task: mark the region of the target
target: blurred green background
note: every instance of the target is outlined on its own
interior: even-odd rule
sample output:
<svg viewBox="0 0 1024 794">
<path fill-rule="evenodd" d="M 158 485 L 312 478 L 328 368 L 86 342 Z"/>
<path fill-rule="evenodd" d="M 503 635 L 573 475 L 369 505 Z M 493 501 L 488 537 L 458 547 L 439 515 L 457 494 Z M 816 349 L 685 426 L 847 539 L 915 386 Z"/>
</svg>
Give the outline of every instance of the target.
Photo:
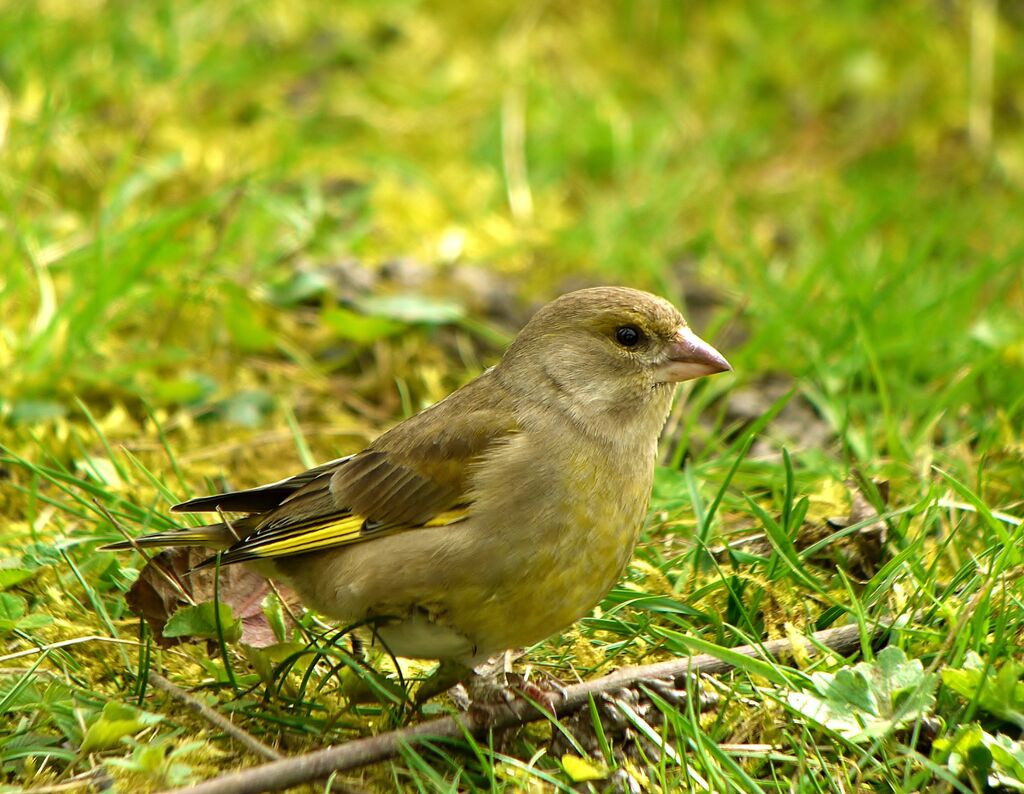
<svg viewBox="0 0 1024 794">
<path fill-rule="evenodd" d="M 988 594 L 1022 565 L 1011 538 L 1024 495 L 1024 4 L 997 0 L 632 2 L 353 2 L 249 0 L 0 0 L 0 447 L 0 545 L 11 552 L 0 581 L 13 622 L 0 628 L 11 651 L 80 636 L 135 634 L 122 594 L 138 571 L 91 548 L 118 537 L 111 516 L 132 531 L 165 526 L 167 504 L 204 488 L 254 485 L 358 448 L 386 426 L 441 397 L 491 364 L 534 306 L 574 287 L 613 282 L 653 290 L 680 304 L 696 329 L 728 355 L 736 373 L 696 383 L 676 408 L 667 431 L 651 523 L 628 577 L 573 641 L 530 657 L 586 670 L 655 652 L 685 653 L 684 634 L 735 645 L 747 636 L 830 624 L 848 603 L 858 618 L 933 608 L 934 623 L 906 644 L 911 655 L 961 665 L 967 651 L 1011 659 L 1024 643 L 1010 628 L 989 645 Z M 709 572 L 701 543 L 781 517 L 785 532 L 846 510 L 842 481 L 855 472 L 892 483 L 894 561 L 853 588 L 841 563 L 798 574 L 773 551 L 747 573 Z M 24 706 L 39 745 L 0 756 L 9 777 L 24 774 L 23 757 L 50 757 L 55 745 L 79 746 L 81 726 L 122 695 L 133 664 L 110 655 L 102 669 L 66 673 L 57 706 Z M 779 714 L 755 685 L 723 710 L 707 741 L 778 741 Z M 867 779 L 910 791 L 934 781 L 921 757 L 889 744 Z M 837 769 L 859 769 L 866 755 L 837 739 Z M 962 702 L 947 693 L 936 712 L 957 726 Z M 837 602 L 828 610 L 807 593 L 808 574 Z M 1021 619 L 1019 583 L 1006 600 L 1002 621 Z M 801 759 L 812 743 L 803 733 L 781 739 Z M 985 504 L 1010 516 L 974 520 Z M 302 729 L 320 740 L 334 721 Z M 702 509 L 717 493 L 722 505 L 713 518 Z M 972 623 L 942 623 L 962 607 Z M 268 727 L 256 704 L 247 724 Z M 662 599 L 645 612 L 638 594 Z M 966 484 L 955 490 L 936 468 Z"/>
<path fill-rule="evenodd" d="M 481 315 L 479 269 L 499 276 L 484 279 L 485 294 L 506 292 L 529 306 L 569 287 L 594 282 L 627 283 L 716 308 L 694 324 L 742 328 L 739 379 L 780 371 L 809 379 L 826 399 L 841 394 L 858 424 L 887 420 L 868 415 L 881 410 L 916 442 L 927 429 L 900 407 L 924 392 L 949 408 L 1011 406 L 1023 390 L 1021 337 L 1024 152 L 1024 14 L 1010 2 L 996 18 L 992 2 L 603 3 L 233 2 L 68 2 L 4 3 L 0 28 L 0 197 L 4 232 L 0 239 L 2 414 L 7 424 L 63 415 L 78 399 L 195 406 L 265 382 L 266 373 L 239 373 L 247 358 L 272 358 L 309 372 L 394 333 L 396 327 L 329 312 L 327 328 L 308 315 L 280 311 L 311 302 L 385 319 L 403 311 L 353 305 L 351 283 L 460 303 Z M 382 285 L 361 275 L 398 262 L 397 284 Z M 887 400 L 859 405 L 859 391 L 885 392 Z M 427 307 L 427 322 L 446 321 L 448 307 Z"/>
</svg>

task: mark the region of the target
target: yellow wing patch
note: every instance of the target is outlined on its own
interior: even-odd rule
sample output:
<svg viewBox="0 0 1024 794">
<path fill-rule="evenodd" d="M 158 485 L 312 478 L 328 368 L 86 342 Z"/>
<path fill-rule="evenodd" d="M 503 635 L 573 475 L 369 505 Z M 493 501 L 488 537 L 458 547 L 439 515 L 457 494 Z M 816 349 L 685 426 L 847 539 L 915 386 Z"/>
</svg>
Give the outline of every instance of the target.
<svg viewBox="0 0 1024 794">
<path fill-rule="evenodd" d="M 295 532 L 287 533 L 279 539 L 262 542 L 257 538 L 249 549 L 261 557 L 275 557 L 301 553 L 331 546 L 346 545 L 359 539 L 364 519 L 358 516 L 349 516 L 340 520 L 315 528 L 304 528 Z"/>
<path fill-rule="evenodd" d="M 225 565 L 248 560 L 289 556 L 343 546 L 402 531 L 413 531 L 418 528 L 447 526 L 465 520 L 469 511 L 468 506 L 462 506 L 440 513 L 422 524 L 375 524 L 360 516 L 350 514 L 338 517 L 325 523 L 304 522 L 297 525 L 276 528 L 266 532 L 257 531 L 241 540 L 221 555 L 220 564 Z M 197 568 L 207 567 L 216 564 L 217 557 L 202 562 Z"/>
<path fill-rule="evenodd" d="M 422 525 L 424 527 L 437 527 L 444 526 L 460 522 L 468 516 L 469 510 L 468 506 L 464 506 L 442 512 Z"/>
</svg>

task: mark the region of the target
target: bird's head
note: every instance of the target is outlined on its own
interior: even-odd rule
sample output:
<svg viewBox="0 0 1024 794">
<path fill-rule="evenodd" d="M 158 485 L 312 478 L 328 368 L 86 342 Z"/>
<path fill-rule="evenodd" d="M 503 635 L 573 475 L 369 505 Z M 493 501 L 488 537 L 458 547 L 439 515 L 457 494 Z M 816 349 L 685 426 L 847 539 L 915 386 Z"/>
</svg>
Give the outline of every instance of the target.
<svg viewBox="0 0 1024 794">
<path fill-rule="evenodd" d="M 669 409 L 673 384 L 732 369 L 724 357 L 690 330 L 680 312 L 666 300 L 648 293 L 624 287 L 597 287 L 569 293 L 542 307 L 519 333 L 498 368 L 523 398 L 561 407 L 575 419 L 598 426 L 642 424 L 661 427 Z"/>
</svg>

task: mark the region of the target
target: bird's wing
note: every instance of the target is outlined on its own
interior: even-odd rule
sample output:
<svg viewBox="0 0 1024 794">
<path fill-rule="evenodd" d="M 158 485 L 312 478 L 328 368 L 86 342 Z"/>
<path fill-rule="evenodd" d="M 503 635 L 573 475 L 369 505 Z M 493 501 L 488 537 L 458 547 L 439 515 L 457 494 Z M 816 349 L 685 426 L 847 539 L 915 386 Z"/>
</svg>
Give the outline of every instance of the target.
<svg viewBox="0 0 1024 794">
<path fill-rule="evenodd" d="M 257 513 L 273 510 L 304 486 L 325 473 L 331 473 L 342 464 L 350 460 L 354 456 L 347 456 L 324 463 L 293 476 L 271 483 L 248 489 L 194 498 L 175 505 L 170 509 L 174 512 L 211 512 L 215 511 Z"/>
<path fill-rule="evenodd" d="M 468 476 L 471 465 L 494 445 L 506 441 L 517 429 L 513 414 L 499 387 L 487 388 L 486 375 L 441 402 L 390 430 L 364 451 L 261 489 L 228 495 L 234 499 L 229 504 L 258 504 L 271 493 L 285 495 L 262 515 L 244 519 L 252 529 L 220 556 L 220 564 L 294 555 L 341 546 L 420 527 L 444 526 L 463 520 L 469 512 Z M 244 495 L 256 493 L 257 502 L 243 502 Z M 204 498 L 184 505 L 207 504 Z M 222 510 L 224 504 L 209 496 Z"/>
</svg>

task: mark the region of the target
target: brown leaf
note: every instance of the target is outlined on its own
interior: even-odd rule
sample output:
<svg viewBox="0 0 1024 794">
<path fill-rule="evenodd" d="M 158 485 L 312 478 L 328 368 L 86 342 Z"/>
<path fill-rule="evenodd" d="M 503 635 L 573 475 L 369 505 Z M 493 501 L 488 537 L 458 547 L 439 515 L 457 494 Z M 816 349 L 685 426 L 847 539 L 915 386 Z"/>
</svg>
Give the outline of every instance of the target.
<svg viewBox="0 0 1024 794">
<path fill-rule="evenodd" d="M 210 601 L 214 599 L 216 569 L 210 568 L 188 573 L 196 565 L 215 552 L 209 549 L 198 547 L 167 549 L 152 558 L 145 566 L 125 598 L 131 610 L 145 619 L 159 645 L 165 647 L 197 640 L 189 637 L 168 638 L 163 636 L 163 629 L 170 616 L 181 607 Z M 247 567 L 233 564 L 220 569 L 218 595 L 221 602 L 230 605 L 233 615 L 243 623 L 242 642 L 257 648 L 275 643 L 277 639 L 263 612 L 262 601 L 271 591 L 269 580 Z M 298 607 L 300 603 L 296 594 L 278 583 L 277 590 L 288 606 Z"/>
</svg>

